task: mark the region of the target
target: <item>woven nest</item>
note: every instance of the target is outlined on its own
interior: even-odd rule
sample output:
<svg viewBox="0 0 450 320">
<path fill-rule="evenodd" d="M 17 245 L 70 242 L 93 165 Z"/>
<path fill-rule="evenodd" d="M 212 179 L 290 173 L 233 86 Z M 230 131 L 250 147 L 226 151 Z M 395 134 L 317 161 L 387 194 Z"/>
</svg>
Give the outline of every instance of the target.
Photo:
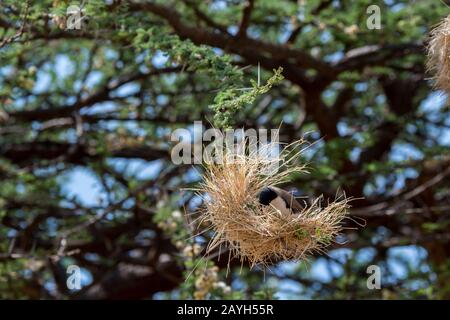
<svg viewBox="0 0 450 320">
<path fill-rule="evenodd" d="M 436 88 L 450 93 L 450 14 L 431 31 L 430 36 L 431 36 L 428 47 L 428 54 L 427 69 L 433 76 L 434 84 Z"/>
<path fill-rule="evenodd" d="M 300 142 L 283 148 L 278 159 L 269 159 L 264 156 L 254 155 L 238 156 L 226 153 L 222 164 L 209 164 L 205 169 L 204 180 L 198 193 L 204 196 L 206 206 L 201 215 L 202 222 L 206 222 L 215 232 L 207 248 L 207 255 L 217 250 L 222 251 L 227 247 L 230 252 L 230 258 L 237 257 L 243 261 L 247 259 L 251 267 L 258 265 L 267 266 L 281 260 L 305 260 L 311 254 L 315 252 L 323 252 L 323 249 L 334 241 L 335 237 L 342 229 L 340 223 L 346 216 L 348 207 L 348 200 L 344 196 L 323 206 L 325 200 L 321 197 L 309 202 L 300 213 L 284 215 L 272 206 L 264 206 L 259 203 L 258 196 L 261 189 L 266 186 L 276 186 L 286 181 L 293 174 L 306 172 L 304 165 L 297 165 L 293 163 L 302 151 L 294 152 L 295 148 L 303 144 Z M 279 170 L 273 169 L 278 164 Z"/>
</svg>

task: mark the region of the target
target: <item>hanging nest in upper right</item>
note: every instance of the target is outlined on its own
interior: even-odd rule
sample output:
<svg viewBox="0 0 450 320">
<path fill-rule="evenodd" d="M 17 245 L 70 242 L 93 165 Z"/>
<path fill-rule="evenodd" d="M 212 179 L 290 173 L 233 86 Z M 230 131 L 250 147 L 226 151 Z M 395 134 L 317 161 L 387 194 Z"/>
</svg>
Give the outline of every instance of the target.
<svg viewBox="0 0 450 320">
<path fill-rule="evenodd" d="M 433 75 L 434 85 L 437 89 L 450 93 L 450 14 L 431 31 L 429 44 L 427 49 L 428 53 L 427 70 Z"/>
</svg>

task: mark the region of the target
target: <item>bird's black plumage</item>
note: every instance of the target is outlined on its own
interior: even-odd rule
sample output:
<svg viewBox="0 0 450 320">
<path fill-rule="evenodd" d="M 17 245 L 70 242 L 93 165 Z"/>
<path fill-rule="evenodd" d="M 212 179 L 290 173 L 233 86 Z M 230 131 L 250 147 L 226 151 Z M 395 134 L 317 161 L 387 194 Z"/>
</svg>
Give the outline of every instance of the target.
<svg viewBox="0 0 450 320">
<path fill-rule="evenodd" d="M 271 201 L 277 197 L 278 196 L 276 192 L 270 188 L 266 187 L 267 188 L 263 188 L 259 195 L 259 202 L 264 205 L 269 205 Z"/>
</svg>

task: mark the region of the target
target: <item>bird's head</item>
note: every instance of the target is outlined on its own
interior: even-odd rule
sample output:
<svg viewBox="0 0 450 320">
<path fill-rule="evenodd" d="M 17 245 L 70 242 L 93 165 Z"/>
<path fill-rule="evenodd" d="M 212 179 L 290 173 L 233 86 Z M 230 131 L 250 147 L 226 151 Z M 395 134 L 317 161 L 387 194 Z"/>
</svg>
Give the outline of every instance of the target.
<svg viewBox="0 0 450 320">
<path fill-rule="evenodd" d="M 259 195 L 259 201 L 262 205 L 266 205 L 266 206 L 270 204 L 270 202 L 278 196 L 277 193 L 270 188 L 268 187 L 266 187 L 262 189 Z"/>
</svg>

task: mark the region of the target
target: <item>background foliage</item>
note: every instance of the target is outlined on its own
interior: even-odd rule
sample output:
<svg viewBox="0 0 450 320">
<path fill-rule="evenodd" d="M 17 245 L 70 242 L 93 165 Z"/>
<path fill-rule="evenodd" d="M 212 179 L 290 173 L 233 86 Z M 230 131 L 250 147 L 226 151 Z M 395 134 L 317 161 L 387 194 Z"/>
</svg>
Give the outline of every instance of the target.
<svg viewBox="0 0 450 320">
<path fill-rule="evenodd" d="M 426 38 L 430 28 L 450 12 L 443 0 L 364 0 L 352 1 L 324 0 L 292 1 L 255 0 L 77 1 L 52 0 L 32 1 L 2 0 L 0 10 L 0 298 L 93 299 L 132 298 L 286 298 L 359 299 L 450 298 L 449 193 L 450 157 L 449 108 L 443 95 L 432 90 L 424 69 Z M 205 126 L 260 128 L 278 128 L 282 121 L 280 140 L 291 143 L 309 131 L 308 140 L 315 143 L 300 161 L 309 161 L 312 175 L 295 177 L 286 188 L 294 188 L 301 196 L 334 198 L 339 187 L 356 199 L 351 215 L 367 220 L 366 228 L 347 231 L 327 255 L 313 257 L 309 264 L 282 261 L 265 274 L 262 269 L 250 270 L 233 260 L 226 278 L 228 254 L 207 262 L 200 260 L 208 237 L 190 237 L 195 231 L 187 227 L 183 209 L 193 212 L 202 202 L 191 193 L 180 190 L 198 184 L 201 168 L 170 163 L 170 133 L 176 128 L 191 128 L 194 120 L 202 120 Z M 81 30 L 67 30 L 67 8 L 71 3 L 83 7 L 83 20 Z M 368 290 L 366 268 L 374 263 L 382 268 L 382 290 Z M 72 264 L 82 267 L 82 290 L 68 290 L 66 267 Z M 380 6 L 382 29 L 369 30 L 366 26 L 368 5 Z M 276 73 L 266 88 L 255 85 L 259 63 L 264 84 L 281 67 L 284 80 Z M 195 271 L 184 281 L 195 265 Z"/>
</svg>

